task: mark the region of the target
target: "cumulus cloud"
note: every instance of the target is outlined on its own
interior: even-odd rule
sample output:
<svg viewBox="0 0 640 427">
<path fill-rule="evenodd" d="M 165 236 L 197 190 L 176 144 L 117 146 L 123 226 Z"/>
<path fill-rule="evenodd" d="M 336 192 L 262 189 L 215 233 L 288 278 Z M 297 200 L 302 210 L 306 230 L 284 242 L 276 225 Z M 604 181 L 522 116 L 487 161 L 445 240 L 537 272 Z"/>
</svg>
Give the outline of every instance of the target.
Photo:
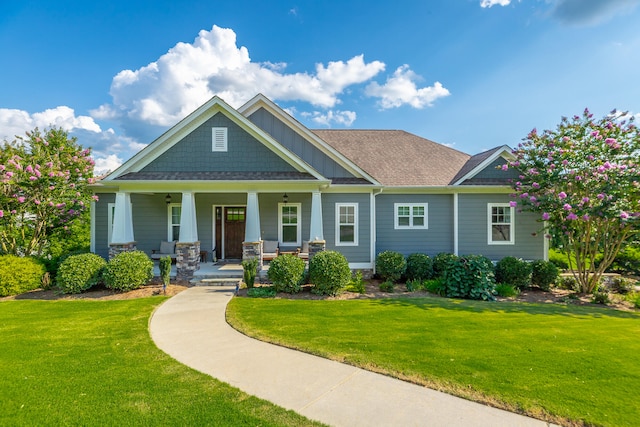
<svg viewBox="0 0 640 427">
<path fill-rule="evenodd" d="M 122 70 L 113 79 L 110 91 L 113 102 L 91 111 L 93 118 L 119 120 L 126 130 L 144 123 L 159 126 L 173 125 L 214 95 L 219 96 L 234 107 L 238 107 L 259 92 L 272 99 L 282 101 L 303 101 L 322 108 L 331 108 L 340 102 L 339 96 L 348 86 L 365 82 L 384 70 L 385 64 L 379 61 L 365 62 L 362 54 L 345 61 L 337 61 L 316 65 L 315 72 L 286 73 L 286 63 L 257 63 L 251 61 L 247 47 L 237 47 L 235 31 L 215 26 L 209 31 L 202 30 L 193 43 L 178 43 L 156 61 L 136 70 Z"/>
<path fill-rule="evenodd" d="M 95 158 L 95 162 L 94 173 L 97 176 L 101 176 L 106 174 L 114 170 L 118 167 L 123 163 L 123 159 L 116 154 L 110 154 L 105 157 L 101 157 Z"/>
<path fill-rule="evenodd" d="M 551 14 L 553 17 L 566 24 L 583 25 L 594 25 L 606 21 L 619 14 L 627 12 L 636 7 L 640 4 L 640 0 L 554 0 Z"/>
<path fill-rule="evenodd" d="M 417 75 L 405 64 L 397 69 L 392 76 L 388 78 L 385 84 L 381 85 L 376 82 L 370 83 L 365 90 L 368 96 L 380 98 L 379 103 L 380 107 L 384 109 L 399 107 L 406 104 L 416 108 L 423 108 L 427 106 L 431 106 L 435 100 L 450 95 L 450 93 L 440 82 L 436 82 L 431 86 L 421 88 L 417 88 L 416 81 L 421 78 Z"/>
<path fill-rule="evenodd" d="M 37 127 L 41 129 L 53 127 L 59 127 L 67 131 L 71 131 L 79 129 L 85 130 L 96 133 L 102 132 L 100 127 L 90 116 L 76 116 L 74 110 L 66 106 L 59 106 L 54 108 L 32 114 L 22 110 L 0 108 L 0 140 L 14 140 L 16 136 L 24 136 L 26 132 L 31 130 Z"/>
<path fill-rule="evenodd" d="M 323 113 L 317 111 L 310 113 L 303 113 L 302 116 L 309 119 L 313 122 L 319 125 L 329 127 L 334 124 L 347 127 L 352 125 L 357 116 L 356 112 L 347 110 L 343 111 L 334 111 L 330 110 Z"/>
<path fill-rule="evenodd" d="M 484 8 L 491 7 L 495 5 L 506 6 L 510 4 L 511 0 L 482 0 L 480 4 L 481 7 Z"/>
</svg>

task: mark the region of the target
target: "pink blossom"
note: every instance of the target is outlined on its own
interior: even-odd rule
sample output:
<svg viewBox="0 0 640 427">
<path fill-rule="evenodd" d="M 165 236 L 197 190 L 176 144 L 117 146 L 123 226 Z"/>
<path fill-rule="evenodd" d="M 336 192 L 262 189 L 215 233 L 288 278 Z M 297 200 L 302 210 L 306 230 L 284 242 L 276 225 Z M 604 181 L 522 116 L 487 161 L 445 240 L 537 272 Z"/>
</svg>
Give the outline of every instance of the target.
<svg viewBox="0 0 640 427">
<path fill-rule="evenodd" d="M 9 171 L 7 171 L 5 175 L 9 178 L 13 177 L 14 173 L 13 175 L 13 172 Z"/>
<path fill-rule="evenodd" d="M 34 169 L 33 168 L 31 165 L 28 165 L 25 169 L 25 171 L 29 173 L 33 173 Z"/>
<path fill-rule="evenodd" d="M 609 169 L 613 166 L 609 163 L 611 162 L 606 161 L 603 166 L 604 166 L 605 169 Z"/>
<path fill-rule="evenodd" d="M 53 163 L 50 161 L 46 163 L 46 166 L 50 168 L 53 166 Z"/>
<path fill-rule="evenodd" d="M 568 159 L 567 161 L 566 159 L 562 161 L 562 164 L 566 166 L 567 164 L 568 166 Z"/>
<path fill-rule="evenodd" d="M 520 198 L 524 198 L 523 199 L 528 197 L 529 195 L 526 191 L 524 194 L 523 192 L 520 196 Z"/>
<path fill-rule="evenodd" d="M 590 218 L 588 214 L 584 214 L 586 215 L 583 215 L 582 219 L 585 221 L 589 221 Z"/>
<path fill-rule="evenodd" d="M 560 192 L 558 195 L 559 198 L 561 199 L 565 199 L 567 196 L 565 192 Z"/>
<path fill-rule="evenodd" d="M 17 199 L 19 203 L 24 203 L 25 201 L 25 197 L 23 196 L 19 196 Z"/>
<path fill-rule="evenodd" d="M 602 193 L 599 193 L 597 196 L 597 197 L 599 200 L 603 200 L 605 197 L 606 196 Z"/>
<path fill-rule="evenodd" d="M 3 210 L 0 210 L 0 217 L 1 219 L 4 215 L 4 214 Z"/>
<path fill-rule="evenodd" d="M 587 159 L 591 161 L 594 160 L 594 156 L 592 155 L 590 155 L 586 158 L 589 158 Z"/>
<path fill-rule="evenodd" d="M 98 201 L 99 199 L 100 198 L 96 195 L 92 195 L 92 199 L 95 201 Z"/>
<path fill-rule="evenodd" d="M 30 181 L 34 181 L 38 179 L 36 176 L 30 176 L 29 179 Z"/>
<path fill-rule="evenodd" d="M 534 196 L 531 196 L 529 200 L 530 200 L 531 203 L 535 203 L 537 200 L 538 199 Z"/>
<path fill-rule="evenodd" d="M 581 181 L 582 179 L 582 177 L 578 175 L 575 177 L 576 182 L 577 181 Z"/>
<path fill-rule="evenodd" d="M 546 212 L 545 211 L 542 215 L 542 219 L 546 221 L 547 220 L 549 220 L 550 216 L 550 214 Z"/>
<path fill-rule="evenodd" d="M 55 186 L 49 186 L 49 190 L 54 190 L 55 188 Z"/>
<path fill-rule="evenodd" d="M 36 205 L 40 205 L 41 204 L 40 200 L 36 199 L 35 198 L 34 202 Z"/>
<path fill-rule="evenodd" d="M 566 203 L 563 205 L 563 209 L 567 211 L 571 210 L 572 208 L 572 206 L 570 204 Z"/>
<path fill-rule="evenodd" d="M 569 220 L 576 220 L 578 218 L 576 214 L 572 212 L 568 214 L 566 219 Z"/>
<path fill-rule="evenodd" d="M 606 138 L 605 141 L 605 143 L 611 146 L 615 145 L 616 143 L 617 142 L 615 138 Z"/>
<path fill-rule="evenodd" d="M 599 135 L 599 131 L 597 130 L 591 132 L 591 136 L 596 137 Z"/>
<path fill-rule="evenodd" d="M 5 165 L 0 164 L 0 172 L 4 171 L 6 169 Z"/>
<path fill-rule="evenodd" d="M 540 188 L 540 184 L 536 182 L 533 182 L 532 185 L 532 187 L 536 189 Z"/>
<path fill-rule="evenodd" d="M 583 197 L 582 202 L 586 204 L 587 203 L 591 200 L 590 199 L 589 197 Z"/>
<path fill-rule="evenodd" d="M 508 164 L 503 164 L 501 167 L 501 168 L 503 171 L 507 171 L 508 169 Z"/>
<path fill-rule="evenodd" d="M 626 219 L 630 216 L 629 215 L 627 212 L 623 211 L 622 211 L 620 213 L 620 218 L 622 219 Z"/>
<path fill-rule="evenodd" d="M 515 201 L 510 201 L 509 204 L 510 207 L 515 207 L 517 206 L 517 202 Z"/>
</svg>

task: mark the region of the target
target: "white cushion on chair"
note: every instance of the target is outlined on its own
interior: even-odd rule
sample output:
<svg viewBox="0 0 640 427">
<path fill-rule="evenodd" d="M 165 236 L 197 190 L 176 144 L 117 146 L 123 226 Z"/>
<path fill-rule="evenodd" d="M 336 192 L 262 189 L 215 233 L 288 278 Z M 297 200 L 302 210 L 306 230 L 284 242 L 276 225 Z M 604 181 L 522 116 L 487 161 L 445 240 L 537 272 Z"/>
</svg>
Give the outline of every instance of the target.
<svg viewBox="0 0 640 427">
<path fill-rule="evenodd" d="M 278 241 L 274 241 L 266 240 L 264 241 L 263 242 L 263 252 L 266 253 L 276 253 L 276 252 L 278 248 Z"/>
<path fill-rule="evenodd" d="M 164 241 L 162 241 L 160 245 L 160 253 L 163 254 L 174 254 L 175 252 L 175 246 L 176 242 L 174 241 L 170 242 Z"/>
<path fill-rule="evenodd" d="M 302 241 L 302 244 L 301 253 L 308 253 L 309 251 L 309 241 Z"/>
</svg>

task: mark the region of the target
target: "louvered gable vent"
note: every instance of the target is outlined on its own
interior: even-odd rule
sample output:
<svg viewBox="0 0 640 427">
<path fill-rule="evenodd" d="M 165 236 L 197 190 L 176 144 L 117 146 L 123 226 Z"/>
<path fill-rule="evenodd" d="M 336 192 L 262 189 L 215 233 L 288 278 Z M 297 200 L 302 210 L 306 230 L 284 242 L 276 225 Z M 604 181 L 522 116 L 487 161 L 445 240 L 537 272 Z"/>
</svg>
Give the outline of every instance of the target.
<svg viewBox="0 0 640 427">
<path fill-rule="evenodd" d="M 212 152 L 227 152 L 227 127 L 212 127 Z"/>
</svg>

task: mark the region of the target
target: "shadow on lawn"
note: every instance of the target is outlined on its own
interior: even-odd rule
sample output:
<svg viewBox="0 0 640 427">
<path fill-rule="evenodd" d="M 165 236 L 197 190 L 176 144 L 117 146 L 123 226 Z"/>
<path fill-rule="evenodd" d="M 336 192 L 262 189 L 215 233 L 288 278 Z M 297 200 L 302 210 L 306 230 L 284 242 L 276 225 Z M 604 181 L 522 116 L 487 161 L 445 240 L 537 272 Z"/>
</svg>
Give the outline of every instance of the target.
<svg viewBox="0 0 640 427">
<path fill-rule="evenodd" d="M 626 319 L 640 319 L 640 313 L 627 312 L 603 307 L 581 306 L 566 304 L 511 302 L 502 301 L 496 302 L 440 298 L 386 298 L 375 300 L 375 303 L 384 306 L 402 306 L 426 310 L 433 309 L 438 309 L 469 312 L 520 313 L 535 315 L 559 315 L 571 317 L 582 317 L 601 318 L 610 317 Z"/>
</svg>

